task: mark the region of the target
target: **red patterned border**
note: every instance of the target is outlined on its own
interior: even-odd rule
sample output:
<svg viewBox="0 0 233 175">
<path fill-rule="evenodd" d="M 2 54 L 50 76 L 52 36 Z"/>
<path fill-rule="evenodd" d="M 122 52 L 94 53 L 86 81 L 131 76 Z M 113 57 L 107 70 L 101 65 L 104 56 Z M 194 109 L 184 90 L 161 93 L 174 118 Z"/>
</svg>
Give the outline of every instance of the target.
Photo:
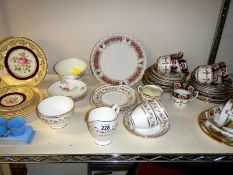
<svg viewBox="0 0 233 175">
<path fill-rule="evenodd" d="M 111 36 L 102 41 L 99 45 L 96 46 L 96 49 L 93 55 L 93 64 L 92 62 L 93 67 L 93 71 L 98 78 L 99 79 L 104 82 L 108 84 L 114 85 L 127 84 L 131 84 L 139 78 L 143 71 L 143 66 L 145 63 L 145 61 L 143 61 L 145 58 L 143 52 L 143 51 L 137 43 L 130 38 L 129 37 L 121 36 L 115 35 L 117 36 Z M 112 79 L 106 75 L 101 73 L 101 66 L 100 64 L 101 54 L 102 49 L 104 49 L 112 44 L 124 42 L 124 39 L 128 45 L 133 49 L 134 49 L 136 54 L 137 54 L 138 60 L 139 61 L 140 59 L 140 64 L 137 65 L 135 72 L 126 79 L 124 80 L 116 80 Z"/>
</svg>

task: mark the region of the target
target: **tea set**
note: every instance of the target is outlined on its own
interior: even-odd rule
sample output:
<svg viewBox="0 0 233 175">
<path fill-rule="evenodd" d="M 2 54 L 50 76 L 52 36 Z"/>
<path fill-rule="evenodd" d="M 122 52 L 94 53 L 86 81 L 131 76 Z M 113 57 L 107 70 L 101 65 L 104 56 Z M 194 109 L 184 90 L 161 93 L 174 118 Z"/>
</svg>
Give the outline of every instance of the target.
<svg viewBox="0 0 233 175">
<path fill-rule="evenodd" d="M 211 135 L 210 127 L 216 128 L 216 132 L 225 132 L 233 144 L 233 99 L 231 99 L 232 87 L 231 85 L 232 81 L 229 77 L 225 63 L 221 62 L 217 64 L 205 65 L 198 66 L 194 71 L 189 74 L 188 66 L 183 52 L 161 56 L 156 59 L 155 63 L 146 69 L 146 58 L 144 49 L 138 41 L 130 36 L 119 34 L 114 34 L 106 37 L 98 42 L 92 52 L 90 60 L 90 67 L 93 74 L 97 80 L 104 85 L 96 88 L 93 92 L 90 99 L 91 105 L 93 106 L 87 114 L 87 126 L 96 144 L 101 146 L 108 145 L 112 142 L 119 122 L 119 116 L 124 116 L 123 123 L 127 130 L 134 135 L 146 138 L 155 138 L 163 135 L 167 133 L 171 125 L 169 117 L 165 109 L 160 101 L 165 93 L 169 93 L 174 104 L 177 109 L 182 111 L 187 105 L 191 105 L 193 100 L 198 99 L 210 102 L 225 104 L 214 108 L 202 113 L 199 117 L 199 123 L 201 128 L 209 135 Z M 48 86 L 47 90 L 49 97 L 44 99 L 39 95 L 36 99 L 31 99 L 30 105 L 24 105 L 20 108 L 22 112 L 28 111 L 28 113 L 37 115 L 40 120 L 47 124 L 53 129 L 58 129 L 66 127 L 74 113 L 75 103 L 85 98 L 88 90 L 87 84 L 83 81 L 83 77 L 87 68 L 87 64 L 83 59 L 73 57 L 58 61 L 54 66 L 54 70 L 57 74 L 60 80 L 55 82 Z M 20 135 L 27 133 L 24 126 L 23 132 L 19 135 L 19 131 L 15 132 L 8 126 L 11 126 L 11 120 L 18 124 L 22 120 L 17 117 L 8 120 L 3 117 L 0 120 L 0 138 L 7 138 L 8 133 L 13 136 Z M 47 65 L 45 58 L 38 55 L 40 66 L 32 70 L 42 70 L 44 75 L 40 77 L 39 73 L 35 72 L 36 78 L 29 76 L 32 86 L 37 84 L 43 80 Z M 24 53 L 22 58 L 21 50 L 17 51 L 20 59 L 28 60 L 37 53 Z M 2 67 L 0 71 L 4 73 L 2 77 L 3 81 L 13 74 Z M 12 78 L 10 86 L 21 83 L 30 86 L 25 80 L 17 81 Z M 119 57 L 129 58 L 130 64 L 125 65 Z M 22 39 L 29 42 L 26 38 L 18 38 L 16 41 L 16 50 L 19 46 Z M 143 85 L 138 85 L 135 91 L 131 86 L 136 84 L 141 78 Z M 9 45 L 8 40 L 4 40 L 4 42 L 0 43 L 0 47 L 5 47 Z M 39 103 L 34 110 L 29 110 L 30 106 L 35 106 L 38 100 Z M 8 66 L 18 66 L 15 62 Z M 6 58 L 1 54 L 2 60 L 12 58 Z M 9 48 L 9 53 L 15 48 Z M 29 43 L 27 47 L 32 46 Z M 31 127 L 31 136 L 33 131 Z M 25 106 L 29 107 L 24 109 Z"/>
</svg>

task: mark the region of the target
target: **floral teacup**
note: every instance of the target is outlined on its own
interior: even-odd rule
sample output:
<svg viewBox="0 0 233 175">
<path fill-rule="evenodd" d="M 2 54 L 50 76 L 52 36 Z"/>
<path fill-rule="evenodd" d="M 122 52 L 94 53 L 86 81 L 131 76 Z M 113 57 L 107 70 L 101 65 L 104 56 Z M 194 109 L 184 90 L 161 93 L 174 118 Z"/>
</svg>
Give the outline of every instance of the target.
<svg viewBox="0 0 233 175">
<path fill-rule="evenodd" d="M 185 73 L 185 75 L 188 71 L 188 67 L 185 59 L 183 55 L 183 52 L 180 52 L 176 54 L 172 54 L 159 57 L 157 60 L 158 71 L 165 74 L 176 73 Z"/>
<path fill-rule="evenodd" d="M 195 99 L 198 95 L 198 91 L 194 91 L 194 88 L 190 85 L 189 85 L 186 83 L 174 83 L 172 86 L 171 90 L 171 94 L 173 101 L 174 99 L 175 106 L 180 107 L 178 108 L 182 108 L 186 106 L 188 102 L 189 102 Z"/>
</svg>

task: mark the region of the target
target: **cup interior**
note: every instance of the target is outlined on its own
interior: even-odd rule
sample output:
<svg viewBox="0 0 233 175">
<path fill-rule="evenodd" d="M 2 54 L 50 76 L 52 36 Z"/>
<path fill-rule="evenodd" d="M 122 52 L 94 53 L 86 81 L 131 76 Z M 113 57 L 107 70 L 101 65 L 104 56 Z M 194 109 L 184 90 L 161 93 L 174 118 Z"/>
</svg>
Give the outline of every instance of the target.
<svg viewBox="0 0 233 175">
<path fill-rule="evenodd" d="M 74 107 L 74 103 L 72 99 L 68 97 L 62 96 L 51 96 L 53 97 L 49 97 L 40 102 L 38 106 L 38 111 L 42 114 L 49 117 L 50 116 L 55 116 L 64 114 L 68 112 Z"/>
<path fill-rule="evenodd" d="M 55 72 L 56 72 L 61 75 L 69 75 L 73 74 L 73 75 L 82 73 L 87 68 L 87 64 L 82 60 L 77 58 L 67 58 L 69 59 L 64 59 L 55 64 L 54 68 Z M 76 73 L 74 72 L 77 71 Z"/>
<path fill-rule="evenodd" d="M 163 90 L 159 87 L 157 86 L 146 86 L 142 87 L 142 88 L 141 92 L 146 95 L 149 96 L 153 97 L 160 96 L 161 95 Z"/>
<path fill-rule="evenodd" d="M 190 92 L 184 89 L 176 89 L 173 91 L 180 95 L 185 96 L 190 95 Z"/>
<path fill-rule="evenodd" d="M 115 111 L 112 108 L 108 107 L 98 107 L 100 108 L 96 108 L 91 111 L 90 111 L 88 119 L 89 122 L 98 120 L 101 121 L 111 121 L 115 119 L 116 119 L 117 115 Z"/>
</svg>

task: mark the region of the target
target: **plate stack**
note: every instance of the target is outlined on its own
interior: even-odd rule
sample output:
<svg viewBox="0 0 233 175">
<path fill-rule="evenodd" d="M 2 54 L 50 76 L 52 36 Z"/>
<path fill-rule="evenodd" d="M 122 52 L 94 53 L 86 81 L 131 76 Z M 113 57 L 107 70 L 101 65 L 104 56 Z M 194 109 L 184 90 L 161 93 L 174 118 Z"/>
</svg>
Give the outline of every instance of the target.
<svg viewBox="0 0 233 175">
<path fill-rule="evenodd" d="M 34 114 L 36 110 L 36 108 L 39 102 L 43 99 L 43 95 L 42 94 L 37 88 L 33 87 L 17 85 L 11 85 L 13 86 L 8 86 L 1 88 L 0 89 L 0 115 L 7 118 L 15 117 L 17 116 L 28 117 Z"/>
<path fill-rule="evenodd" d="M 143 84 L 147 85 L 148 84 L 154 84 L 159 86 L 162 87 L 165 92 L 169 92 L 172 84 L 174 83 L 181 82 L 185 82 L 186 80 L 186 74 L 182 73 L 160 73 L 162 72 L 158 71 L 158 67 L 157 63 L 152 65 L 146 69 L 144 74 L 142 78 L 142 80 Z"/>
<path fill-rule="evenodd" d="M 227 82 L 219 84 L 220 85 L 215 85 L 199 83 L 196 79 L 194 74 L 195 72 L 194 70 L 190 75 L 189 79 L 188 80 L 189 84 L 191 84 L 195 89 L 199 91 L 199 94 L 197 98 L 203 101 L 220 104 L 224 103 L 230 99 L 233 95 L 233 89 L 231 85 L 231 80 Z"/>
</svg>

